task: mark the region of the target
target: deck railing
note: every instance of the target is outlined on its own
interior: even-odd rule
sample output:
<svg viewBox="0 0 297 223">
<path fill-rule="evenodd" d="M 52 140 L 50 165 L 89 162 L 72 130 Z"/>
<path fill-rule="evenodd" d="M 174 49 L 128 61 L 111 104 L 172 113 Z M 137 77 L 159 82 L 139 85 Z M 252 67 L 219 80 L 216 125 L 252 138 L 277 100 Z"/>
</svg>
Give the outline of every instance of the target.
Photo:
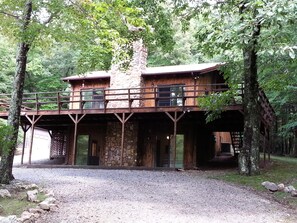
<svg viewBox="0 0 297 223">
<path fill-rule="evenodd" d="M 47 92 L 24 93 L 22 107 L 22 111 L 50 111 L 85 110 L 103 110 L 105 111 L 115 109 L 130 109 L 138 108 L 138 109 L 171 107 L 198 107 L 197 98 L 204 97 L 215 94 L 219 94 L 228 90 L 227 84 L 207 84 L 203 85 L 169 85 L 160 91 L 161 87 L 154 87 L 115 89 L 83 89 L 79 91 Z M 0 108 L 2 113 L 7 111 L 10 95 L 0 94 Z M 239 85 L 236 97 L 235 96 L 232 105 L 238 105 L 242 104 L 242 85 Z M 177 92 L 172 91 L 172 86 L 178 86 L 179 88 Z"/>
</svg>

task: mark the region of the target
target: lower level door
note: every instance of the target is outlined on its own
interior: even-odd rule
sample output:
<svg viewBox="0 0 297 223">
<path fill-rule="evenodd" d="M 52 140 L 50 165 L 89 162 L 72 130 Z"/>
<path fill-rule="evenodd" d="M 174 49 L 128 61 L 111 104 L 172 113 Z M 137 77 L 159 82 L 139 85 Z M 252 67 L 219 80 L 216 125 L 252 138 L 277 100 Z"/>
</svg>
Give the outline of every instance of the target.
<svg viewBox="0 0 297 223">
<path fill-rule="evenodd" d="M 86 165 L 88 164 L 88 160 L 89 144 L 89 135 L 78 135 L 77 138 L 76 158 L 76 165 Z"/>
<path fill-rule="evenodd" d="M 182 134 L 177 134 L 176 137 L 176 150 L 174 150 L 174 137 L 172 134 L 170 137 L 170 167 L 181 168 L 185 167 L 184 166 L 184 135 Z M 175 160 L 174 162 L 174 158 L 175 156 Z"/>
</svg>

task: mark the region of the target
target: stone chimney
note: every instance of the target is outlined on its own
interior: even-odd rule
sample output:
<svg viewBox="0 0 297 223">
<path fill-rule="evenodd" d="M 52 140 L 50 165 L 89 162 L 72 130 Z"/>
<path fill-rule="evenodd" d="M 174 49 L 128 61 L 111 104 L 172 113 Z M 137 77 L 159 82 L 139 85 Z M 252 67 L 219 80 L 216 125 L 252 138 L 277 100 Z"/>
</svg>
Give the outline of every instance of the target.
<svg viewBox="0 0 297 223">
<path fill-rule="evenodd" d="M 142 39 L 140 39 L 138 40 L 133 42 L 133 54 L 130 67 L 131 71 L 130 71 L 132 75 L 138 75 L 135 73 L 140 73 L 141 76 L 141 72 L 146 69 L 147 61 L 147 50 L 143 43 Z"/>
<path fill-rule="evenodd" d="M 143 70 L 145 70 L 147 62 L 147 50 L 144 45 L 142 39 L 140 39 L 133 42 L 133 55 L 130 64 L 129 69 L 125 70 L 120 69 L 118 65 L 113 65 L 110 74 L 110 89 L 112 94 L 117 92 L 119 93 L 123 93 L 126 91 L 115 91 L 112 89 L 121 89 L 126 88 L 124 89 L 139 88 L 144 87 L 143 79 L 141 75 Z M 108 102 L 108 107 L 112 108 L 117 107 L 128 107 L 127 102 L 113 101 Z M 140 100 L 134 100 L 132 106 L 133 107 L 140 107 L 141 105 Z M 139 90 L 131 90 L 131 93 L 140 93 Z M 134 94 L 136 95 L 132 95 L 132 98 L 142 97 L 140 95 Z M 121 96 L 117 96 L 118 100 Z M 125 98 L 125 96 L 122 97 Z"/>
</svg>

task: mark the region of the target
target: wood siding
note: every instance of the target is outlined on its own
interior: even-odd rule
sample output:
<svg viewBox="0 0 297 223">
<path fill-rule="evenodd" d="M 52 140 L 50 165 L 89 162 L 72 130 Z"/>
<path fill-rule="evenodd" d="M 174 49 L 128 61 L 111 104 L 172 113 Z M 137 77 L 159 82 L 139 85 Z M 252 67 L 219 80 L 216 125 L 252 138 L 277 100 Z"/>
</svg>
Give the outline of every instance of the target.
<svg viewBox="0 0 297 223">
<path fill-rule="evenodd" d="M 109 88 L 109 78 L 104 78 L 106 79 L 100 79 L 82 80 L 70 81 L 72 91 L 70 100 L 73 102 L 69 104 L 70 109 L 78 109 L 82 108 L 79 106 L 81 106 L 79 102 L 81 99 L 81 90 L 96 89 L 105 89 Z"/>
<path fill-rule="evenodd" d="M 214 132 L 215 140 L 215 145 L 216 155 L 220 154 L 222 151 L 222 144 L 229 144 L 231 147 L 232 142 L 231 141 L 231 137 L 230 132 Z"/>
<path fill-rule="evenodd" d="M 180 75 L 168 77 L 164 76 L 157 76 L 159 75 L 144 78 L 144 84 L 146 89 L 146 93 L 144 94 L 144 98 L 149 99 L 147 98 L 153 98 L 157 92 L 158 86 L 175 85 L 182 85 L 186 86 L 184 96 L 186 98 L 185 105 L 188 106 L 193 106 L 197 105 L 197 97 L 202 96 L 213 90 L 213 86 L 209 84 L 218 83 L 223 83 L 221 79 L 216 73 L 214 76 L 212 72 L 208 74 L 199 76 L 200 77 L 184 76 Z M 146 107 L 151 107 L 155 106 L 155 101 L 152 99 L 150 100 L 145 100 L 144 105 Z"/>
<path fill-rule="evenodd" d="M 185 86 L 184 91 L 184 95 L 185 100 L 184 105 L 187 106 L 197 106 L 197 97 L 205 95 L 210 93 L 218 87 L 210 85 L 212 84 L 224 83 L 223 77 L 217 73 L 219 72 L 213 72 L 194 77 L 189 74 L 167 75 L 152 75 L 143 77 L 144 87 L 140 93 L 132 95 L 131 96 L 135 101 L 139 100 L 141 105 L 144 107 L 153 107 L 157 104 L 155 99 L 158 93 L 158 87 L 163 86 L 177 85 L 181 85 Z M 70 82 L 72 89 L 71 98 L 70 100 L 74 103 L 70 103 L 70 109 L 79 109 L 80 105 L 78 101 L 82 100 L 81 99 L 80 91 L 83 90 L 100 88 L 108 90 L 110 86 L 109 77 L 104 79 L 78 80 Z M 118 96 L 112 95 L 107 97 L 106 99 L 115 103 L 121 103 L 118 101 L 113 101 L 120 97 L 124 98 L 129 97 L 120 94 L 128 94 L 128 90 L 115 91 L 115 89 L 112 89 L 105 92 L 108 94 L 114 94 L 118 93 Z M 117 89 L 123 88 L 123 86 L 118 86 Z"/>
</svg>

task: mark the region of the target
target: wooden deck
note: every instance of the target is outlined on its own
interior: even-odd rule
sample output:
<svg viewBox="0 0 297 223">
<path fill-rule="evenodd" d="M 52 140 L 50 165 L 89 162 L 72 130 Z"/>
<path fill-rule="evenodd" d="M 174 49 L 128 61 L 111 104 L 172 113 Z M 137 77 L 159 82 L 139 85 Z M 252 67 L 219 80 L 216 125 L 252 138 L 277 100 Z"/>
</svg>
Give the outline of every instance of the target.
<svg viewBox="0 0 297 223">
<path fill-rule="evenodd" d="M 197 98 L 208 97 L 215 94 L 220 95 L 220 93 L 227 91 L 226 84 L 217 84 L 213 85 L 194 86 L 188 85 L 183 87 L 183 91 L 181 96 L 172 96 L 169 92 L 163 91 L 162 95 L 169 95 L 160 97 L 157 87 L 151 88 L 110 89 L 103 89 L 100 96 L 89 98 L 85 98 L 82 91 L 60 92 L 46 92 L 24 93 L 22 107 L 22 111 L 21 115 L 49 115 L 82 114 L 126 113 L 166 112 L 177 111 L 203 111 L 203 108 L 199 107 L 199 104 Z M 242 87 L 239 87 L 238 92 L 231 104 L 230 104 L 223 109 L 227 110 L 242 110 Z M 4 117 L 8 115 L 8 103 L 10 95 L 4 94 L 0 94 L 0 117 Z M 90 91 L 84 90 L 84 93 L 93 93 Z M 160 101 L 167 102 L 169 103 L 160 103 Z"/>
<path fill-rule="evenodd" d="M 181 96 L 172 96 L 170 92 L 162 91 L 162 96 L 156 87 L 144 88 L 116 89 L 102 89 L 99 96 L 92 96 L 88 98 L 82 94 L 90 93 L 94 90 L 74 91 L 46 92 L 24 93 L 22 107 L 21 116 L 31 116 L 36 115 L 51 116 L 75 114 L 103 114 L 126 113 L 145 113 L 168 112 L 178 112 L 205 111 L 204 108 L 199 107 L 199 98 L 207 97 L 217 95 L 219 98 L 220 94 L 228 90 L 226 84 L 188 85 L 183 86 Z M 263 91 L 259 91 L 259 98 L 262 109 L 261 114 L 263 122 L 267 125 L 271 125 L 275 119 L 274 111 Z M 239 85 L 237 92 L 230 104 L 226 106 L 222 110 L 234 110 L 243 111 L 242 100 L 243 93 L 242 85 Z M 4 94 L 0 94 L 0 118 L 7 118 L 9 105 L 8 104 L 10 95 Z"/>
</svg>

